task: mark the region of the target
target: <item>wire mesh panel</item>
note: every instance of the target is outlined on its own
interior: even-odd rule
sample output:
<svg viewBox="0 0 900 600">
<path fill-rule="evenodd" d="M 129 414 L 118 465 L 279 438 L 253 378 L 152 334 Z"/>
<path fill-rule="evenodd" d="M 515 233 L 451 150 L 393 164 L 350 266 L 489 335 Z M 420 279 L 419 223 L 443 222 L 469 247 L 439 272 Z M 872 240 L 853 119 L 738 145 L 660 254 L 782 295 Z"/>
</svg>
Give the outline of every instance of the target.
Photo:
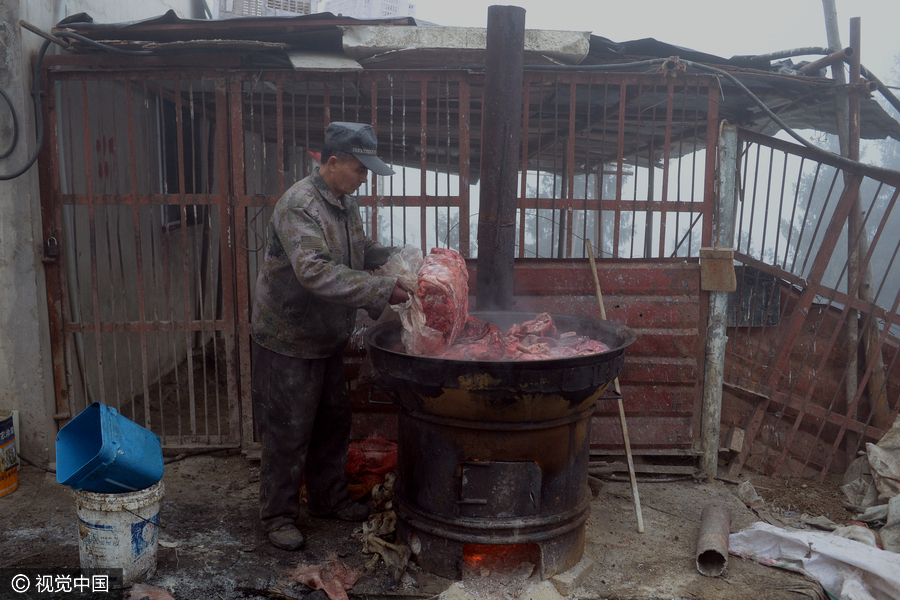
<svg viewBox="0 0 900 600">
<path fill-rule="evenodd" d="M 56 100 L 50 133 L 53 194 L 49 214 L 50 242 L 58 247 L 46 270 L 60 296 L 57 327 L 64 333 L 55 352 L 64 357 L 65 370 L 57 380 L 57 390 L 68 397 L 70 418 L 95 400 L 116 408 L 120 413 L 159 434 L 167 447 L 238 445 L 239 427 L 233 329 L 228 324 L 233 310 L 221 290 L 230 288 L 232 276 L 227 241 L 230 237 L 226 152 L 225 78 L 181 71 L 174 73 L 157 72 L 151 77 L 125 73 L 94 74 L 55 72 L 49 74 Z"/>
<path fill-rule="evenodd" d="M 865 441 L 877 441 L 896 417 L 900 395 L 900 367 L 897 363 L 900 293 L 900 241 L 890 233 L 900 226 L 900 211 L 896 207 L 900 186 L 900 174 L 875 168 L 841 171 L 840 164 L 799 146 L 742 131 L 743 150 L 740 162 L 740 193 L 736 206 L 736 256 L 739 262 L 737 291 L 731 297 L 728 319 L 732 330 L 726 350 L 725 382 L 738 405 L 753 415 L 748 430 L 747 463 L 765 472 L 805 475 L 844 469 Z"/>
</svg>

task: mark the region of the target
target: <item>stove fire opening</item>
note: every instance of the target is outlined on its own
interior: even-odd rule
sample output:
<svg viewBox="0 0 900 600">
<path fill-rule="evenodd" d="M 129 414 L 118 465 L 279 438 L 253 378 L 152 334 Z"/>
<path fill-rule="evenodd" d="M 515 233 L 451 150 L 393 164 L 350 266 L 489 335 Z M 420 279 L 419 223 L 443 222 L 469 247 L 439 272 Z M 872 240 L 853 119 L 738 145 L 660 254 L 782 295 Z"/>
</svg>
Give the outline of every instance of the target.
<svg viewBox="0 0 900 600">
<path fill-rule="evenodd" d="M 464 544 L 463 549 L 463 564 L 464 578 L 514 574 L 521 575 L 522 579 L 526 579 L 532 575 L 537 565 L 541 564 L 541 551 L 538 543 L 523 543 L 519 544 L 487 545 L 481 544 Z"/>
</svg>

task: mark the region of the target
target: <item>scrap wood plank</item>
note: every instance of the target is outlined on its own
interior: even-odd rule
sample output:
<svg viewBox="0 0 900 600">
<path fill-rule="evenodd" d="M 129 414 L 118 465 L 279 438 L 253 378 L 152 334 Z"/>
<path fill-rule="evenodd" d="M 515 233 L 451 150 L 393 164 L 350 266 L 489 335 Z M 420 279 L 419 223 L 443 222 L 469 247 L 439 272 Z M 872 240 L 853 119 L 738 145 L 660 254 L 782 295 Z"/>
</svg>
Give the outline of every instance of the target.
<svg viewBox="0 0 900 600">
<path fill-rule="evenodd" d="M 766 394 L 726 382 L 722 386 L 741 393 L 760 401 L 772 402 L 776 405 L 792 411 L 796 414 L 802 413 L 816 419 L 824 419 L 829 423 L 838 427 L 843 426 L 852 431 L 861 434 L 874 441 L 880 439 L 886 431 L 853 419 L 849 419 L 843 414 L 829 410 L 822 406 L 810 403 L 806 404 L 800 399 L 787 393 L 777 390 L 769 394 Z"/>
<path fill-rule="evenodd" d="M 691 475 L 695 473 L 696 467 L 692 465 L 658 465 L 634 463 L 634 469 L 635 473 L 657 474 L 678 475 Z M 606 472 L 628 472 L 628 464 L 619 461 L 610 463 L 598 463 L 597 466 L 589 465 L 589 471 L 599 468 Z"/>
</svg>

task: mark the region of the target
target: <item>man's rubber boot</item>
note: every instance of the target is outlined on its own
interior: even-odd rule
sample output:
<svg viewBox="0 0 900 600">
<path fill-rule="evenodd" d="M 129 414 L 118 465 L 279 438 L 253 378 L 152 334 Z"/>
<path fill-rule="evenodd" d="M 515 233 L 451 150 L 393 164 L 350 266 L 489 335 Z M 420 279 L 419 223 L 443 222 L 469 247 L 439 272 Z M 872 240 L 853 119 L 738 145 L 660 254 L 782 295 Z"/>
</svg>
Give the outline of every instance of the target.
<svg viewBox="0 0 900 600">
<path fill-rule="evenodd" d="M 276 547 L 284 550 L 293 551 L 297 550 L 303 546 L 305 539 L 303 535 L 295 525 L 291 524 L 286 524 L 271 531 L 267 534 L 270 542 Z"/>
</svg>

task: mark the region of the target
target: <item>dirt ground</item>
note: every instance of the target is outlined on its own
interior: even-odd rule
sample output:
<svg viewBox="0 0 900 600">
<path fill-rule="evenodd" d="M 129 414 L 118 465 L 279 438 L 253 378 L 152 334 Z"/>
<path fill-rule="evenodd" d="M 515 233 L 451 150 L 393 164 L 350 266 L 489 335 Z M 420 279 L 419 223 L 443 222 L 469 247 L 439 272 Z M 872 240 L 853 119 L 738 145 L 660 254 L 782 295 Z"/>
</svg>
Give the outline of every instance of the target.
<svg viewBox="0 0 900 600">
<path fill-rule="evenodd" d="M 272 591 L 287 582 L 285 572 L 302 561 L 317 563 L 336 557 L 364 573 L 349 594 L 350 599 L 436 598 L 453 583 L 427 574 L 412 566 L 400 583 L 395 583 L 381 563 L 373 571 L 363 571 L 370 556 L 362 553 L 359 524 L 311 518 L 306 522 L 307 546 L 295 554 L 269 546 L 257 523 L 258 464 L 240 455 L 222 453 L 188 457 L 166 466 L 157 572 L 147 583 L 169 590 L 177 600 L 221 600 L 285 598 L 326 598 L 297 583 Z M 760 519 L 735 496 L 736 485 L 720 481 L 709 483 L 685 480 L 660 483 L 638 482 L 645 532 L 638 535 L 630 484 L 610 481 L 592 503 L 592 514 L 587 524 L 585 557 L 593 564 L 589 576 L 567 597 L 585 600 L 744 600 L 757 599 L 790 600 L 821 597 L 821 587 L 799 575 L 732 557 L 723 576 L 712 578 L 699 575 L 694 561 L 702 507 L 711 502 L 722 502 L 732 511 L 732 533 Z M 75 506 L 70 489 L 57 483 L 54 475 L 25 464 L 19 472 L 19 489 L 0 499 L 0 522 L 4 523 L 0 549 L 0 567 L 78 567 L 78 535 Z M 842 507 L 837 482 L 749 477 L 775 517 L 796 525 L 804 513 L 844 523 L 851 515 Z M 510 597 L 495 592 L 477 592 L 474 597 Z"/>
</svg>

